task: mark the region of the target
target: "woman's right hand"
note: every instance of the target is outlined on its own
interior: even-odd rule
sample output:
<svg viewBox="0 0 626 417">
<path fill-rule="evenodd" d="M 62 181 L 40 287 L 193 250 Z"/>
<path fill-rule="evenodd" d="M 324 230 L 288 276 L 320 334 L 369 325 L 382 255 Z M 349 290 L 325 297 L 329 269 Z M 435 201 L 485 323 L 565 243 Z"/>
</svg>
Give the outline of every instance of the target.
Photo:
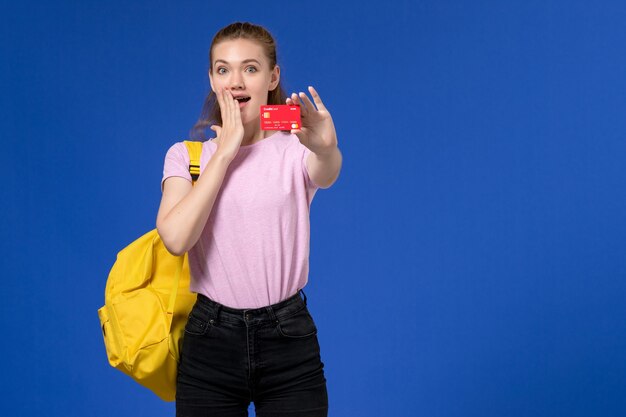
<svg viewBox="0 0 626 417">
<path fill-rule="evenodd" d="M 224 89 L 220 89 L 217 94 L 218 102 L 220 106 L 222 121 L 222 126 L 217 125 L 213 125 L 209 128 L 216 132 L 218 141 L 218 148 L 216 152 L 222 155 L 232 161 L 237 154 L 243 139 L 244 131 L 239 104 L 230 91 Z"/>
</svg>

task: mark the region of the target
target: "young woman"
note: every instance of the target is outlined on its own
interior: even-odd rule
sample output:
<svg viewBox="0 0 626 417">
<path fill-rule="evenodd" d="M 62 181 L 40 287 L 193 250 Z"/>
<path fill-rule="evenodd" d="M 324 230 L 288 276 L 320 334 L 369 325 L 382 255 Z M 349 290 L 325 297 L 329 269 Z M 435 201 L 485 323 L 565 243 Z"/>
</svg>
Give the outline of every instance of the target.
<svg viewBox="0 0 626 417">
<path fill-rule="evenodd" d="M 214 37 L 209 54 L 209 77 L 211 88 L 198 123 L 194 127 L 194 136 L 209 126 L 217 136 L 204 142 L 199 177 L 193 188 L 188 170 L 189 157 L 182 141 L 171 146 L 165 158 L 161 203 L 157 217 L 157 229 L 168 250 L 177 256 L 188 252 L 191 276 L 191 290 L 199 294 L 186 326 L 178 372 L 176 402 L 177 416 L 246 416 L 250 401 L 254 402 L 257 416 L 328 416 L 327 389 L 317 336 L 317 327 L 307 307 L 303 289 L 309 278 L 309 208 L 317 189 L 329 187 L 337 178 L 342 162 L 332 118 L 315 89 L 309 86 L 314 103 L 303 92 L 286 97 L 281 86 L 274 39 L 262 26 L 238 22 L 221 29 Z M 260 127 L 260 106 L 267 104 L 300 105 L 302 128 L 290 131 L 263 131 Z"/>
</svg>

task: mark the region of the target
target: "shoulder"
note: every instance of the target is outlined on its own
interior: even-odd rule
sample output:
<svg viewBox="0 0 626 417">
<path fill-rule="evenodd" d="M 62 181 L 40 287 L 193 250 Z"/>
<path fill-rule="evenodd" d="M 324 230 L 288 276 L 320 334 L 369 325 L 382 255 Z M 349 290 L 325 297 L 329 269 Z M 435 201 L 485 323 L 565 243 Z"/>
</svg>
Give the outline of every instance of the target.
<svg viewBox="0 0 626 417">
<path fill-rule="evenodd" d="M 166 155 L 170 156 L 174 156 L 178 154 L 182 154 L 182 151 L 185 150 L 185 146 L 183 141 L 179 141 L 174 143 L 170 145 L 166 153 Z"/>
<path fill-rule="evenodd" d="M 176 160 L 188 164 L 190 161 L 189 151 L 184 141 L 180 141 L 171 145 L 168 149 L 166 153 L 166 160 Z M 197 141 L 202 143 L 202 154 L 209 152 L 211 148 L 210 144 L 209 146 L 210 141 Z"/>
<path fill-rule="evenodd" d="M 189 154 L 183 141 L 181 141 L 173 144 L 169 147 L 166 153 L 164 160 L 164 168 L 166 171 L 187 168 L 190 162 Z"/>
</svg>

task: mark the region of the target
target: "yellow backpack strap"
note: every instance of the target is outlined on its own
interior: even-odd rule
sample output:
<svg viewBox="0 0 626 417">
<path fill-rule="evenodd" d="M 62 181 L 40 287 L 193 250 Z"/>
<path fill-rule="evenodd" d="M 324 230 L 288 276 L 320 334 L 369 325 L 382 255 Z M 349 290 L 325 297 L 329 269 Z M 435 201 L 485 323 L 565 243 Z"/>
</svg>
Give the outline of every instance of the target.
<svg viewBox="0 0 626 417">
<path fill-rule="evenodd" d="M 189 172 L 192 178 L 192 183 L 194 186 L 200 174 L 200 161 L 203 143 L 199 141 L 184 141 L 188 151 L 190 158 Z"/>
<path fill-rule="evenodd" d="M 171 292 L 170 294 L 167 311 L 168 319 L 168 334 L 170 333 L 172 324 L 175 305 L 178 292 L 179 284 L 184 264 L 188 259 L 188 252 L 178 257 L 179 258 Z M 184 141 L 189 153 L 190 159 L 189 171 L 192 177 L 192 185 L 194 185 L 200 174 L 200 161 L 202 150 L 203 142 L 195 141 Z"/>
</svg>

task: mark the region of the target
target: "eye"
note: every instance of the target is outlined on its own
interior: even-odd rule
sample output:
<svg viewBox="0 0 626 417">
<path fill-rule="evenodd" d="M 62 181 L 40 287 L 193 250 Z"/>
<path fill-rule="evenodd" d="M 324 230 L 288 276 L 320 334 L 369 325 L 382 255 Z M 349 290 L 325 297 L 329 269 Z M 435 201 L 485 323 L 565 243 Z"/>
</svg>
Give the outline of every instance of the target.
<svg viewBox="0 0 626 417">
<path fill-rule="evenodd" d="M 254 66 L 250 66 L 245 69 L 251 69 L 255 70 L 251 72 L 257 72 L 256 66 L 255 68 Z"/>
<path fill-rule="evenodd" d="M 219 74 L 223 74 L 223 73 L 219 71 L 226 68 L 223 67 L 219 67 L 217 70 L 218 75 Z"/>
</svg>

